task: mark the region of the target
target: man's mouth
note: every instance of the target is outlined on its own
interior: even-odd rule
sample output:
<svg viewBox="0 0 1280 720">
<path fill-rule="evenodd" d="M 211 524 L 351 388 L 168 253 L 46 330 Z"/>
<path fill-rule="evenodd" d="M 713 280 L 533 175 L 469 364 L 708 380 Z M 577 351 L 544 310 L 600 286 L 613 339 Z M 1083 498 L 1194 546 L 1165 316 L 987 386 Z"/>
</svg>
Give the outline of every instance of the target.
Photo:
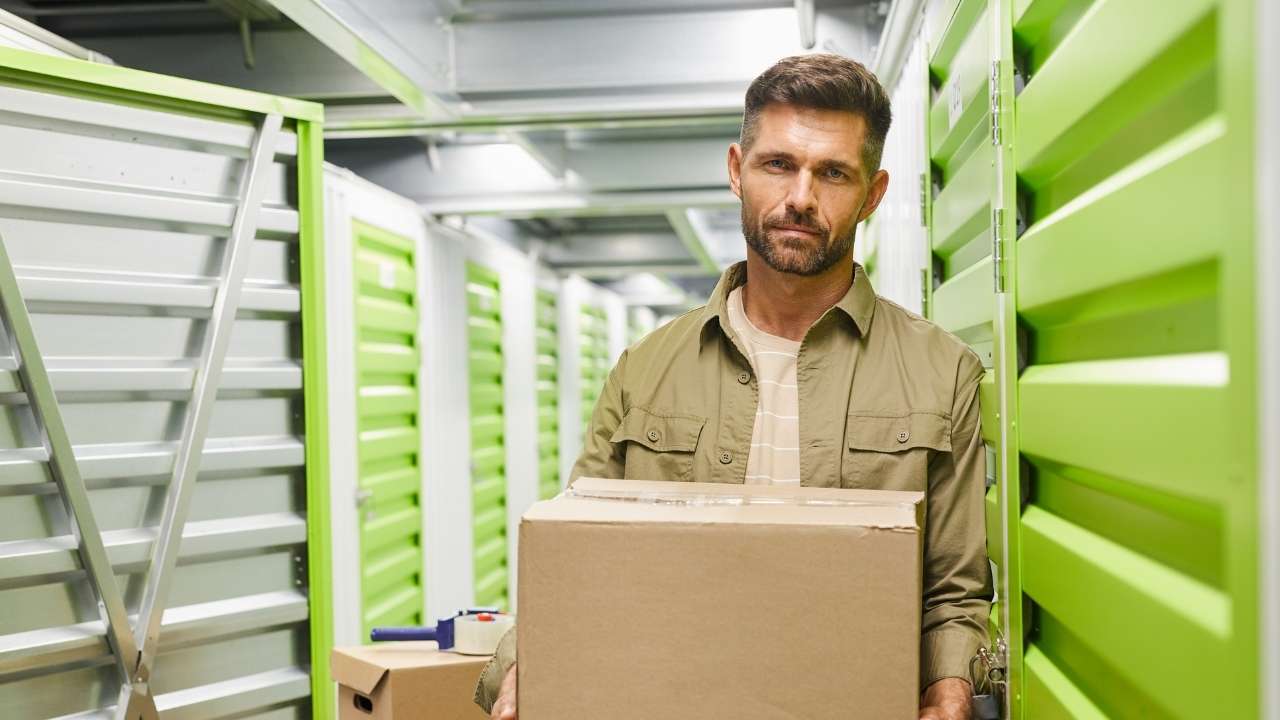
<svg viewBox="0 0 1280 720">
<path fill-rule="evenodd" d="M 770 225 L 770 229 L 788 232 L 802 233 L 809 235 L 818 235 L 821 233 L 815 228 L 806 226 L 786 224 Z"/>
</svg>

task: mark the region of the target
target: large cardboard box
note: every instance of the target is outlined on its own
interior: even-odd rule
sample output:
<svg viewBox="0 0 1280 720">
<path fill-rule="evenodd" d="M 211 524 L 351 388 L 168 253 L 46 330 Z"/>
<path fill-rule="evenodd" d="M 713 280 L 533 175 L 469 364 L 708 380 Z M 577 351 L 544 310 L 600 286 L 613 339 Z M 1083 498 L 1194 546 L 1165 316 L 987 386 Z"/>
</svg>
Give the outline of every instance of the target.
<svg viewBox="0 0 1280 720">
<path fill-rule="evenodd" d="M 435 642 L 395 642 L 378 645 L 336 648 L 331 653 L 331 669 L 338 686 L 339 720 L 482 720 L 487 717 L 473 702 L 476 683 L 490 656 L 467 656 L 438 650 Z"/>
<path fill-rule="evenodd" d="M 520 720 L 705 720 L 709 718 L 914 720 L 918 714 L 922 493 L 581 479 L 564 495 L 532 506 L 520 525 L 518 682 Z"/>
</svg>

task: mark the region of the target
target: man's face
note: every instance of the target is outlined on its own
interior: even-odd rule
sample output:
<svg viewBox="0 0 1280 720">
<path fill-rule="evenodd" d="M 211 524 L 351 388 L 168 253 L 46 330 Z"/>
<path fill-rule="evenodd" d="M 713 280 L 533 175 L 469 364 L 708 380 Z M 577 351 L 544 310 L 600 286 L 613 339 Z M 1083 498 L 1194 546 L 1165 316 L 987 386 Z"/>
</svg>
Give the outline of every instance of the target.
<svg viewBox="0 0 1280 720">
<path fill-rule="evenodd" d="M 729 148 L 729 169 L 732 189 L 742 202 L 742 228 L 748 246 L 776 271 L 806 276 L 819 275 L 850 255 L 858 223 L 872 214 L 887 188 L 888 176 L 883 169 L 870 173 L 861 155 L 868 128 L 861 114 L 772 104 L 765 107 L 758 117 L 754 141 L 745 153 L 737 143 Z"/>
</svg>

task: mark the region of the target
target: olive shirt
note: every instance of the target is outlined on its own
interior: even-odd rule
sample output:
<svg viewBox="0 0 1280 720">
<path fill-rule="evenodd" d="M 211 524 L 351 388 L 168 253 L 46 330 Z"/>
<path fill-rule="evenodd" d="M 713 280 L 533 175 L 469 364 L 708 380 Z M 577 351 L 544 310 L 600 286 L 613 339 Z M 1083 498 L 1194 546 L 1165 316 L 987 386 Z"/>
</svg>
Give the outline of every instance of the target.
<svg viewBox="0 0 1280 720">
<path fill-rule="evenodd" d="M 984 529 L 985 451 L 980 431 L 979 384 L 984 371 L 978 356 L 961 341 L 926 320 L 876 295 L 862 267 L 855 267 L 854 281 L 847 294 L 812 325 L 802 342 L 797 363 L 800 415 L 800 476 L 804 486 L 922 491 L 926 493 L 920 687 L 947 677 L 968 678 L 969 660 L 985 641 L 992 589 Z M 658 329 L 624 352 L 609 376 L 590 423 L 583 449 L 571 476 L 729 483 L 744 483 L 756 412 L 758 387 L 751 365 L 729 320 L 728 293 L 746 282 L 745 262 L 727 269 L 707 304 Z M 477 702 L 490 709 L 506 671 L 515 660 L 514 633 L 508 633 L 477 689 Z"/>
</svg>

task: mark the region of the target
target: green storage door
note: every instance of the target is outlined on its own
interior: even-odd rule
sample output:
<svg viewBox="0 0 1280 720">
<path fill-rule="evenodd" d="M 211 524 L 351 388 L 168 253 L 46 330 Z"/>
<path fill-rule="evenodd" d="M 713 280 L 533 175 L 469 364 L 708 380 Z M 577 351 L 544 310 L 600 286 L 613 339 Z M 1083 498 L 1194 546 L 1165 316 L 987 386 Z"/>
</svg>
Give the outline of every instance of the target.
<svg viewBox="0 0 1280 720">
<path fill-rule="evenodd" d="M 539 497 L 545 499 L 553 496 L 559 492 L 560 480 L 558 376 L 559 370 L 559 338 L 556 294 L 545 290 L 538 290 L 536 297 L 536 344 L 539 478 Z"/>
<path fill-rule="evenodd" d="M 1017 305 L 1029 366 L 1018 382 L 1021 455 L 1030 466 L 1029 503 L 1022 514 L 1021 545 L 1027 635 L 1023 718 L 1249 718 L 1258 716 L 1256 530 L 1252 243 L 1252 1 L 1154 0 L 1104 1 L 1016 0 L 1011 9 L 1017 70 L 1027 83 L 1016 99 L 1016 180 L 1028 227 L 1017 243 Z"/>
<path fill-rule="evenodd" d="M 581 363 L 581 377 L 582 431 L 584 435 L 610 369 L 609 362 L 607 319 L 604 310 L 598 307 L 584 305 L 580 312 L 579 344 Z"/>
<path fill-rule="evenodd" d="M 924 28 L 929 54 L 929 76 L 933 99 L 927 121 L 932 186 L 927 211 L 932 251 L 930 297 L 926 304 L 930 318 L 965 341 L 977 352 L 988 371 L 981 386 L 984 439 L 990 449 L 998 446 L 996 362 L 998 357 L 994 327 L 995 293 L 992 262 L 993 232 L 993 198 L 996 182 L 992 116 L 989 89 L 991 34 L 987 0 L 943 0 L 930 3 Z M 1001 559 L 999 488 L 992 486 L 988 492 L 988 552 L 998 564 Z M 997 483 L 999 466 L 990 453 L 987 474 Z M 993 608 L 993 624 L 997 624 L 998 608 Z"/>
<path fill-rule="evenodd" d="M 374 626 L 423 624 L 421 464 L 418 381 L 420 358 L 417 294 L 418 270 L 413 240 L 358 222 L 353 224 L 357 350 L 358 444 L 363 636 Z"/>
<path fill-rule="evenodd" d="M 475 573 L 475 600 L 478 605 L 506 608 L 508 594 L 506 481 L 505 470 L 502 324 L 499 275 L 489 269 L 469 262 L 467 268 L 473 496 Z"/>
</svg>

